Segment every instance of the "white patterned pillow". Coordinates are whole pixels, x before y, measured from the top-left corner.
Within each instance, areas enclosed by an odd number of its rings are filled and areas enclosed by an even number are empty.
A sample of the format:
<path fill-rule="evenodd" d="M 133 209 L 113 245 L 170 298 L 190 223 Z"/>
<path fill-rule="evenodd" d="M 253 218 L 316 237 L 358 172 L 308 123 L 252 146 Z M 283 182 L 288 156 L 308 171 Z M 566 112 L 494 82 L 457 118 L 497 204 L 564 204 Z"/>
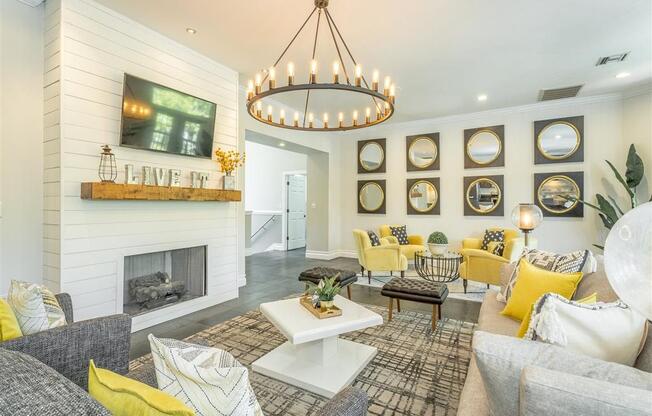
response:
<path fill-rule="evenodd" d="M 157 381 L 159 389 L 175 397 L 196 411 L 198 415 L 262 416 L 262 411 L 248 380 L 248 370 L 227 352 L 216 348 L 201 346 L 171 339 L 159 339 L 150 334 L 148 338 L 156 371 Z"/>
<path fill-rule="evenodd" d="M 647 323 L 644 317 L 621 302 L 586 304 L 571 301 L 557 294 L 548 293 L 544 295 L 535 303 L 529 326 L 524 339 L 558 345 L 572 351 L 607 361 L 633 366 L 646 338 Z"/>
<path fill-rule="evenodd" d="M 489 250 L 489 243 L 494 242 L 504 242 L 505 237 L 504 236 L 504 230 L 486 230 L 481 244 L 481 250 Z"/>
<path fill-rule="evenodd" d="M 17 319 L 23 335 L 27 335 L 53 328 L 65 325 L 66 323 L 65 314 L 53 293 L 48 289 L 41 285 L 33 283 L 12 280 L 7 298 L 7 301 L 11 307 Z"/>
<path fill-rule="evenodd" d="M 501 292 L 497 296 L 497 300 L 501 302 L 506 303 L 510 298 L 519 273 L 518 263 L 523 259 L 535 266 L 550 271 L 560 273 L 576 273 L 581 271 L 586 274 L 595 272 L 597 264 L 592 254 L 589 250 L 580 250 L 565 254 L 559 254 L 536 249 L 524 248 L 516 266 L 513 270 L 509 280 L 508 284 L 501 288 Z"/>

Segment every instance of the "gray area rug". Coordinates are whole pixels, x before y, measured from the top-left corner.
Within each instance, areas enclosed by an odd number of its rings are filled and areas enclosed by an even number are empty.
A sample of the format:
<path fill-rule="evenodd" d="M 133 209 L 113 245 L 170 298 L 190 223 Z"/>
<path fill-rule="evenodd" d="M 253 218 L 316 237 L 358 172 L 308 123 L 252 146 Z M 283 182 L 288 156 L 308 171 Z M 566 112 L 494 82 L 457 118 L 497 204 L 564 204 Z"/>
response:
<path fill-rule="evenodd" d="M 460 393 L 465 380 L 471 351 L 471 339 L 475 324 L 448 319 L 441 319 L 434 334 L 430 329 L 430 314 L 406 311 L 399 313 L 395 312 L 392 322 L 379 326 L 343 335 L 342 338 L 376 347 L 378 351 L 377 355 L 352 383 L 367 392 L 370 400 L 369 415 L 456 415 Z M 187 338 L 189 342 L 198 342 L 226 350 L 232 354 L 244 365 L 250 367 L 251 363 L 287 340 L 259 311 L 251 311 Z M 250 380 L 265 415 L 317 415 L 328 400 L 315 394 L 250 371 Z M 131 362 L 131 370 L 151 361 L 149 354 Z M 369 309 L 381 314 L 386 322 L 387 308 L 365 305 Z"/>

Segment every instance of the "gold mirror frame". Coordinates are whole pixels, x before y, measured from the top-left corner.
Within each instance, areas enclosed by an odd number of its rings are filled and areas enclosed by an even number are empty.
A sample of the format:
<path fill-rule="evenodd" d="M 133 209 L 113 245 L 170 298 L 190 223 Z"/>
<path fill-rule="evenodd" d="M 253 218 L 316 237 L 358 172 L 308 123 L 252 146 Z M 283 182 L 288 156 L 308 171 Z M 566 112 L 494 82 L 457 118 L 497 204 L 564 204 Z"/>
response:
<path fill-rule="evenodd" d="M 426 136 L 422 136 L 415 139 L 410 145 L 408 149 L 408 158 L 413 166 L 423 169 L 428 167 L 434 164 L 438 156 L 438 147 L 436 143 L 432 138 Z M 432 146 L 434 150 L 432 159 L 429 163 L 423 164 L 417 164 L 412 156 L 412 148 L 420 141 L 428 141 Z"/>
<path fill-rule="evenodd" d="M 497 209 L 502 199 L 502 191 L 500 187 L 496 182 L 491 179 L 487 178 L 479 178 L 470 183 L 466 190 L 466 202 L 469 207 L 474 211 L 481 214 L 487 214 L 492 212 Z M 495 203 L 492 209 L 488 210 L 481 210 L 477 208 L 471 203 L 469 195 L 469 190 L 475 185 L 479 182 L 483 182 L 484 181 L 489 182 L 498 189 L 499 194 L 498 195 L 498 199 Z"/>
<path fill-rule="evenodd" d="M 381 144 L 375 141 L 371 141 L 363 145 L 364 146 L 360 149 L 359 156 L 359 161 L 360 165 L 365 171 L 372 172 L 377 170 L 382 164 L 385 158 L 385 153 Z M 365 150 L 369 146 L 377 146 L 380 150 L 381 158 L 377 167 L 369 169 L 362 160 L 362 156 Z"/>
<path fill-rule="evenodd" d="M 425 213 L 431 211 L 437 204 L 439 196 L 438 192 L 435 186 L 431 182 L 424 180 L 419 180 L 412 185 L 409 190 L 408 195 L 408 200 L 411 206 L 414 210 L 418 212 Z M 430 187 L 434 191 L 435 195 L 435 199 L 433 203 L 429 208 L 422 209 L 416 208 L 412 202 L 412 198 L 411 195 L 414 188 L 418 185 L 423 183 Z"/>
<path fill-rule="evenodd" d="M 492 163 L 497 160 L 500 155 L 502 151 L 502 142 L 499 137 L 497 133 L 491 130 L 486 129 L 482 129 L 474 133 L 469 139 L 467 143 L 466 150 L 467 155 L 470 160 L 477 164 L 482 165 L 487 165 Z M 489 133 L 495 138 L 498 143 L 498 150 L 492 159 L 485 161 L 479 161 L 474 158 L 471 153 L 470 150 L 473 143 L 476 139 L 478 135 L 483 133 Z"/>
<path fill-rule="evenodd" d="M 537 190 L 537 198 L 539 202 L 541 207 L 551 213 L 556 214 L 563 214 L 568 212 L 575 208 L 579 202 L 576 199 L 571 206 L 565 209 L 561 210 L 557 210 L 551 209 L 542 201 L 541 194 L 541 190 L 545 184 L 553 180 L 565 180 L 572 184 L 573 188 L 577 192 L 578 198 L 581 197 L 580 189 L 578 185 L 574 180 L 567 176 L 563 175 L 555 175 L 549 177 L 542 181 Z"/>
<path fill-rule="evenodd" d="M 358 198 L 359 198 L 359 202 L 362 208 L 369 212 L 375 212 L 379 210 L 382 206 L 385 199 L 385 195 L 383 190 L 381 186 L 377 183 L 373 182 L 369 182 L 365 184 L 364 184 L 360 190 Z M 381 196 L 381 198 L 380 202 L 376 208 L 375 209 L 371 209 L 367 207 L 363 201 L 362 197 L 364 189 L 369 186 L 373 186 L 377 187 L 380 192 Z"/>
<path fill-rule="evenodd" d="M 569 122 L 563 121 L 554 121 L 545 126 L 540 132 L 537 138 L 537 145 L 538 149 L 542 156 L 549 160 L 560 160 L 569 158 L 580 148 L 581 140 L 580 133 L 576 126 Z M 547 153 L 543 148 L 541 144 L 542 137 L 546 130 L 555 125 L 559 125 L 560 124 L 567 125 L 574 131 L 576 139 L 574 147 L 571 152 L 566 154 L 562 156 L 552 156 Z"/>

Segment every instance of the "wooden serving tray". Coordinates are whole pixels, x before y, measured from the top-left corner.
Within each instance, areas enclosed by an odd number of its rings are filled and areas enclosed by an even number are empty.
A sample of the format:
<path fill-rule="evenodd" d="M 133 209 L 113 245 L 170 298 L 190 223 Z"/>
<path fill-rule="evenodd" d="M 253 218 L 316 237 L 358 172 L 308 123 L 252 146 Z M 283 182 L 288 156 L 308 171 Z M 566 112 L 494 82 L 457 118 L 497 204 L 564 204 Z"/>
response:
<path fill-rule="evenodd" d="M 300 304 L 306 309 L 319 319 L 324 319 L 343 315 L 342 314 L 342 310 L 336 306 L 328 309 L 324 308 L 317 308 L 313 307 L 312 302 L 310 297 L 300 297 Z"/>

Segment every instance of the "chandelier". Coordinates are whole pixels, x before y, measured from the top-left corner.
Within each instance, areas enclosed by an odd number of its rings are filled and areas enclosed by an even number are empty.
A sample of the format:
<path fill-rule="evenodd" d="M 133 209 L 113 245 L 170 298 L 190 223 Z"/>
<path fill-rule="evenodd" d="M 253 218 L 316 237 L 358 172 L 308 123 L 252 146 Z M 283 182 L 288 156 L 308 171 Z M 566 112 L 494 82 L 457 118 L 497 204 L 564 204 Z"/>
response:
<path fill-rule="evenodd" d="M 379 74 L 377 70 L 373 70 L 371 86 L 367 83 L 360 64 L 356 61 L 328 9 L 329 0 L 314 0 L 315 6 L 311 12 L 274 64 L 268 70 L 255 74 L 255 79 L 248 82 L 247 93 L 247 111 L 252 117 L 261 122 L 276 127 L 307 131 L 341 131 L 364 128 L 379 124 L 389 119 L 394 114 L 395 94 L 395 87 L 389 76 L 384 77 L 383 91 L 379 91 Z M 295 68 L 293 62 L 287 63 L 287 85 L 281 86 L 277 85 L 277 66 L 308 23 L 316 13 L 317 17 L 308 79 L 306 83 L 295 83 Z M 310 97 L 311 91 L 324 90 L 350 92 L 369 97 L 369 106 L 364 109 L 364 113 L 354 109 L 349 116 L 340 111 L 335 122 L 330 122 L 329 112 L 319 114 L 320 121 L 316 120 L 314 113 L 309 111 Z M 327 24 L 338 58 L 333 64 L 329 82 L 320 82 L 318 76 L 318 63 L 316 59 L 317 43 L 322 17 Z M 295 112 L 292 120 L 286 120 L 285 110 L 281 108 L 276 118 L 271 104 L 267 106 L 263 115 L 263 100 L 272 97 L 279 98 L 282 94 L 305 90 L 305 104 L 301 122 L 299 112 Z M 353 65 L 353 72 L 350 77 L 346 65 L 346 60 L 341 56 L 344 50 Z M 267 83 L 267 90 L 263 87 Z"/>

